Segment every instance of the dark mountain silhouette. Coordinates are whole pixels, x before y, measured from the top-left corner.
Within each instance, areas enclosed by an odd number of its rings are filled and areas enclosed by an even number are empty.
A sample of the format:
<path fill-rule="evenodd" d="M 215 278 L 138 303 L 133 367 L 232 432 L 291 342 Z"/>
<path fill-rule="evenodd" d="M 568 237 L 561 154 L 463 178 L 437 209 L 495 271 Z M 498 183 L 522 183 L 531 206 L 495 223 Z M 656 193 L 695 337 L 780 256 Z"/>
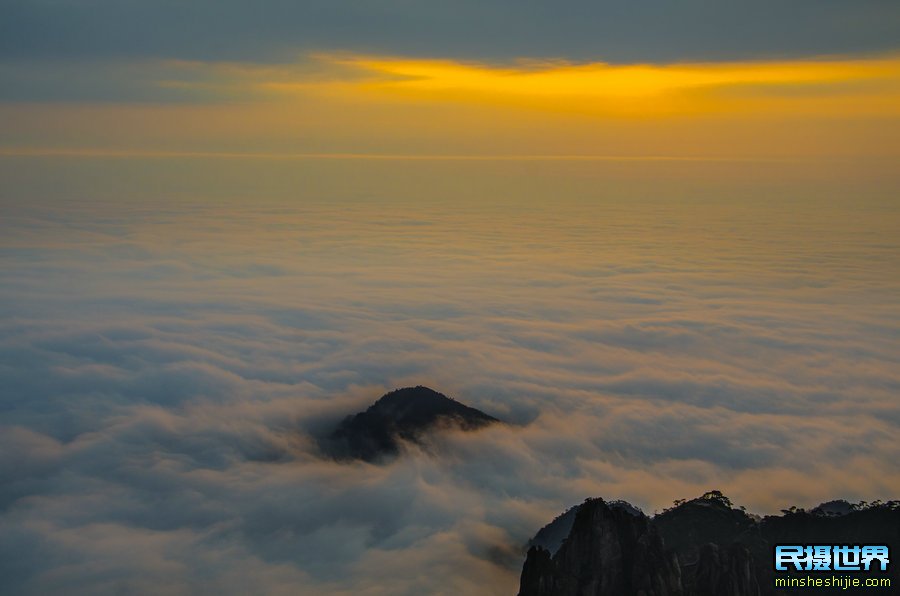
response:
<path fill-rule="evenodd" d="M 448 427 L 471 431 L 500 421 L 474 408 L 465 405 L 427 387 L 417 386 L 394 390 L 384 395 L 365 411 L 346 417 L 322 444 L 325 451 L 340 459 L 358 459 L 373 461 L 398 455 L 402 441 L 421 443 L 426 433 L 437 428 Z"/>
<path fill-rule="evenodd" d="M 539 530 L 535 536 L 528 541 L 527 548 L 538 547 L 547 551 L 550 556 L 554 555 L 568 536 L 574 523 L 575 517 L 582 505 L 577 505 L 570 508 L 558 516 L 551 522 Z"/>
<path fill-rule="evenodd" d="M 576 505 L 557 517 L 549 524 L 540 529 L 536 535 L 528 542 L 528 547 L 539 546 L 548 551 L 552 555 L 556 553 L 568 536 L 581 505 Z M 607 506 L 613 509 L 621 509 L 636 516 L 642 515 L 641 510 L 624 501 L 605 501 Z"/>
<path fill-rule="evenodd" d="M 831 501 L 807 512 L 792 507 L 780 516 L 757 517 L 733 506 L 729 499 L 716 490 L 692 500 L 676 502 L 674 506 L 651 518 L 626 503 L 589 499 L 558 517 L 533 537 L 521 575 L 519 596 L 763 596 L 804 593 L 804 589 L 775 589 L 773 558 L 775 544 L 888 544 L 892 557 L 900 548 L 900 502 L 851 504 L 844 501 Z M 900 581 L 898 566 L 892 563 L 887 572 L 894 590 L 875 590 L 880 593 L 895 593 Z M 819 594 L 851 594 L 853 590 L 815 588 Z"/>
<path fill-rule="evenodd" d="M 675 555 L 666 552 L 658 531 L 651 526 L 650 519 L 641 513 L 637 515 L 623 508 L 611 507 L 601 499 L 589 499 L 576 509 L 570 532 L 554 555 L 539 546 L 531 546 L 521 575 L 520 596 L 559 596 L 652 594 L 657 595 L 680 594 L 680 572 Z M 557 522 L 566 520 L 564 515 Z"/>

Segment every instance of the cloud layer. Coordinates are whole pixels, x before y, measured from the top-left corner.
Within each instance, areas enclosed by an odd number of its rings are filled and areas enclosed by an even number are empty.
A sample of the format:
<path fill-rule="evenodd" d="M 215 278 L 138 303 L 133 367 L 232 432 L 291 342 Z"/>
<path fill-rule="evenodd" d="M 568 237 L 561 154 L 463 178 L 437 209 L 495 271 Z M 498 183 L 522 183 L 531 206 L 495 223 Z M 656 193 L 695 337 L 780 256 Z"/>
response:
<path fill-rule="evenodd" d="M 267 184 L 273 169 L 228 161 L 220 171 L 250 168 L 239 198 L 230 198 L 184 174 L 182 161 L 153 162 L 132 195 L 101 197 L 94 176 L 101 171 L 108 184 L 134 163 L 85 159 L 80 165 L 40 166 L 65 196 L 31 196 L 43 187 L 8 184 L 2 193 L 0 292 L 0 570 L 4 591 L 27 594 L 155 593 L 509 594 L 516 585 L 524 541 L 556 514 L 587 496 L 628 499 L 649 512 L 715 487 L 760 513 L 835 498 L 897 498 L 900 355 L 900 249 L 895 206 L 877 199 L 852 202 L 837 191 L 808 200 L 797 184 L 769 200 L 752 167 L 731 194 L 705 179 L 716 164 L 336 164 L 330 179 L 325 168 L 293 164 L 277 198 Z M 387 466 L 333 462 L 319 455 L 311 435 L 397 386 L 426 384 L 511 423 L 474 433 L 438 435 L 427 452 L 414 450 Z M 621 181 L 630 179 L 646 195 L 623 195 Z"/>
<path fill-rule="evenodd" d="M 463 0 L 450 5 L 437 1 L 409 2 L 378 0 L 362 3 L 337 3 L 320 0 L 265 0 L 252 5 L 238 1 L 154 2 L 76 1 L 61 3 L 38 0 L 14 0 L 8 4 L 0 28 L 0 53 L 13 57 L 173 57 L 193 59 L 272 60 L 300 50 L 345 50 L 463 58 L 557 57 L 618 62 L 650 62 L 878 52 L 897 48 L 897 30 L 900 14 L 894 2 L 882 0 L 798 0 L 789 4 L 768 0 L 751 3 L 711 3 L 700 0 L 686 0 L 675 5 L 659 0 L 636 4 L 632 2 L 569 0 L 551 5 L 538 1 Z"/>

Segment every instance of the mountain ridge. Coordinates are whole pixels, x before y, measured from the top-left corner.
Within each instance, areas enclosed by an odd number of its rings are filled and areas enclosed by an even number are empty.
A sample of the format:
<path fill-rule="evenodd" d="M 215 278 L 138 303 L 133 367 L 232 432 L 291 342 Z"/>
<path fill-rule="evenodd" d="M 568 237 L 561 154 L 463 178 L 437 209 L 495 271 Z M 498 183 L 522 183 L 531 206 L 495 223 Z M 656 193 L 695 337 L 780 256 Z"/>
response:
<path fill-rule="evenodd" d="M 808 511 L 794 507 L 782 511 L 782 515 L 755 516 L 735 506 L 720 491 L 710 491 L 695 499 L 675 501 L 675 505 L 650 518 L 630 505 L 594 498 L 567 510 L 543 528 L 531 540 L 521 575 L 519 596 L 765 596 L 800 593 L 804 590 L 774 590 L 774 544 L 887 544 L 893 554 L 900 549 L 900 501 L 851 504 L 845 501 L 830 501 Z M 897 587 L 899 566 L 891 565 L 885 575 Z M 815 589 L 818 594 L 848 594 L 853 592 L 841 589 Z"/>

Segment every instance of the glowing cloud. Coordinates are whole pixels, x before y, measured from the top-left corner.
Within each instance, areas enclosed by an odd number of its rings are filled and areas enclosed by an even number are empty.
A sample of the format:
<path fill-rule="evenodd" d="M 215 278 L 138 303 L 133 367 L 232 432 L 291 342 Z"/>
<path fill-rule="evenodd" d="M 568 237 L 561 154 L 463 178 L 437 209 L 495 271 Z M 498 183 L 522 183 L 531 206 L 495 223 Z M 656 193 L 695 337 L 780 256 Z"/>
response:
<path fill-rule="evenodd" d="M 283 80 L 261 82 L 261 88 L 273 91 L 311 91 L 317 86 L 359 93 L 398 95 L 407 99 L 475 102 L 618 116 L 637 117 L 717 112 L 749 109 L 826 112 L 836 107 L 835 102 L 857 114 L 900 114 L 900 58 L 894 57 L 855 60 L 839 59 L 796 61 L 615 65 L 603 63 L 574 64 L 563 62 L 522 62 L 512 67 L 450 61 L 366 56 L 317 56 L 318 60 L 340 67 L 351 67 L 356 73 L 356 80 L 313 84 Z"/>
<path fill-rule="evenodd" d="M 653 64 L 577 64 L 558 61 L 522 62 L 506 65 L 349 54 L 311 54 L 285 64 L 185 61 L 136 62 L 128 72 L 113 64 L 108 84 L 126 89 L 98 89 L 119 101 L 0 104 L 0 126 L 6 133 L 5 152 L 18 153 L 22 148 L 110 152 L 182 154 L 410 156 L 482 156 L 525 155 L 769 159 L 860 156 L 890 161 L 900 154 L 896 133 L 900 109 L 900 58 L 894 55 L 863 59 L 836 58 L 815 60 Z"/>

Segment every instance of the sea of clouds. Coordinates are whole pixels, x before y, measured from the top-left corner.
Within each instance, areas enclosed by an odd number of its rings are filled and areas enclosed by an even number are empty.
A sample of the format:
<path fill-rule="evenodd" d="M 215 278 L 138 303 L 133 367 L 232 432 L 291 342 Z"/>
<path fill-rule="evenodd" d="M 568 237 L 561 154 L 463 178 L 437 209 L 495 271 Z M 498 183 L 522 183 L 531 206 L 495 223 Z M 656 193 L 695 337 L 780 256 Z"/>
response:
<path fill-rule="evenodd" d="M 132 196 L 91 196 L 90 174 L 52 198 L 28 194 L 23 182 L 3 188 L 0 255 L 0 592 L 14 594 L 511 594 L 516 588 L 526 540 L 561 511 L 589 496 L 626 499 L 650 512 L 714 488 L 760 514 L 835 499 L 897 498 L 900 489 L 900 308 L 900 235 L 896 210 L 877 201 L 862 208 L 851 202 L 693 196 L 683 188 L 635 197 L 604 191 L 593 164 L 583 165 L 579 183 L 552 194 L 552 176 L 530 166 L 484 178 L 455 163 L 427 177 L 397 174 L 421 165 L 404 164 L 387 177 L 340 164 L 365 183 L 297 184 L 274 198 L 251 193 L 222 198 L 199 183 L 136 189 Z M 314 437 L 392 388 L 422 383 L 508 422 L 474 433 L 446 432 L 386 465 L 330 461 L 317 451 Z"/>

